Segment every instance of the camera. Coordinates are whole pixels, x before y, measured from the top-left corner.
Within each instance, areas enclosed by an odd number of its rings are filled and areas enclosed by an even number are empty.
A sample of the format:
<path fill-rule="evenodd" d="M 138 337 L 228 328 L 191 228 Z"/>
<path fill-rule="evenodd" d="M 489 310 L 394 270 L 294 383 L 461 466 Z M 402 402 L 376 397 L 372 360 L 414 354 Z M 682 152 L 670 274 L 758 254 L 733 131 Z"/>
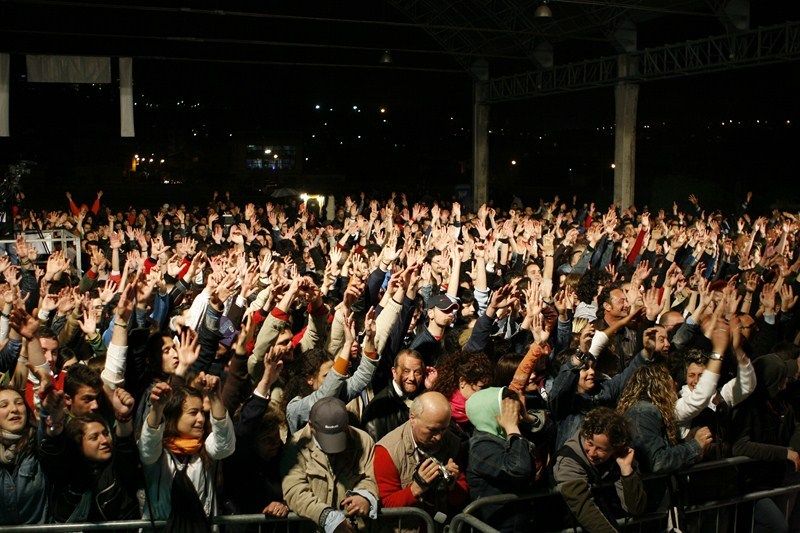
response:
<path fill-rule="evenodd" d="M 419 466 L 427 459 L 431 459 L 439 469 L 440 473 L 439 483 L 443 484 L 445 486 L 450 486 L 455 482 L 455 478 L 442 462 L 433 456 L 424 452 L 420 449 L 418 449 L 422 459 L 417 467 L 417 472 L 415 472 L 415 477 L 417 477 Z"/>
<path fill-rule="evenodd" d="M 575 356 L 578 361 L 581 368 L 589 368 L 590 366 L 595 364 L 597 360 L 595 356 L 588 352 L 584 353 L 576 349 Z"/>

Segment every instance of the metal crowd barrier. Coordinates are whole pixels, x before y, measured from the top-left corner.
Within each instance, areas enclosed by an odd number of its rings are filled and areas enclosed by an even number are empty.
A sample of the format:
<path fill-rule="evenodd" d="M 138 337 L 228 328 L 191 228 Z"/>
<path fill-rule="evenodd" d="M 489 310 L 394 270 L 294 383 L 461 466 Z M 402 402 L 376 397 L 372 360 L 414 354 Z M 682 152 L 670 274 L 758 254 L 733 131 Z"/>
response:
<path fill-rule="evenodd" d="M 16 526 L 0 526 L 0 533 L 29 533 L 41 531 L 45 533 L 87 531 L 114 531 L 142 529 L 148 531 L 158 531 L 166 527 L 166 521 L 130 520 L 128 521 L 116 521 L 97 523 L 47 524 Z M 214 518 L 213 522 L 223 532 L 227 526 L 240 528 L 246 526 L 260 526 L 271 526 L 270 531 L 275 531 L 282 526 L 285 531 L 289 531 L 290 527 L 293 523 L 304 524 L 316 529 L 314 522 L 290 512 L 287 518 L 278 518 L 266 516 L 262 514 L 236 515 L 221 515 Z M 421 509 L 412 507 L 382 508 L 375 523 L 380 523 L 383 519 L 398 520 L 398 527 L 402 528 L 403 519 L 413 518 L 417 528 L 420 520 L 424 524 L 427 532 L 432 533 L 436 531 L 434 522 L 430 515 Z"/>
<path fill-rule="evenodd" d="M 742 504 L 753 503 L 761 499 L 783 496 L 795 493 L 800 494 L 800 483 L 767 490 L 756 491 L 720 500 L 714 500 L 695 505 L 684 505 L 670 501 L 674 505 L 680 507 L 680 516 L 685 521 L 690 516 L 715 511 L 715 524 L 714 531 L 719 531 L 720 510 L 732 507 L 733 513 L 731 520 L 735 531 L 741 531 L 739 521 L 739 509 Z M 464 526 L 481 533 L 498 533 L 497 529 L 484 522 L 475 515 L 479 510 L 487 506 L 539 500 L 561 496 L 557 489 L 547 489 L 524 495 L 504 494 L 477 499 L 467 505 L 461 513 L 452 518 L 447 533 L 461 533 Z M 650 474 L 642 476 L 643 481 L 681 477 L 689 478 L 695 473 L 758 462 L 746 457 L 734 457 L 701 463 L 679 471 L 662 474 Z M 668 510 L 646 514 L 635 518 L 631 517 L 617 520 L 618 527 L 625 531 L 653 531 L 662 530 L 653 527 L 653 522 L 660 521 L 667 525 Z M 574 533 L 585 531 L 580 527 L 570 527 L 558 530 L 551 530 L 560 533 Z M 750 525 L 745 531 L 753 531 L 754 513 L 750 513 Z"/>
<path fill-rule="evenodd" d="M 40 256 L 47 256 L 54 251 L 56 243 L 60 245 L 59 250 L 66 250 L 68 244 L 73 244 L 76 252 L 75 266 L 79 277 L 83 275 L 82 268 L 82 261 L 81 238 L 64 229 L 53 229 L 40 232 L 35 232 L 29 231 L 23 233 L 25 240 L 35 248 Z M 15 244 L 16 241 L 11 239 L 1 239 L 0 245 L 4 245 Z M 46 257 L 44 261 L 37 261 L 37 264 L 43 265 L 46 261 Z"/>

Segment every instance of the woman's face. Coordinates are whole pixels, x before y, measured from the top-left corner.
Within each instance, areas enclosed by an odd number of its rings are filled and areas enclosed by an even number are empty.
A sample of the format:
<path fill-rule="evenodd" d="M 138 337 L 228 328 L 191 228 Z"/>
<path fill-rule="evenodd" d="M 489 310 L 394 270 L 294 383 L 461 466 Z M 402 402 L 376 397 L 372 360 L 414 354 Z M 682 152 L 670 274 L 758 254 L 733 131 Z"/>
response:
<path fill-rule="evenodd" d="M 0 393 L 0 430 L 7 431 L 11 433 L 20 434 L 27 424 L 27 409 L 26 411 L 24 400 L 20 394 L 13 390 L 2 390 Z"/>
<path fill-rule="evenodd" d="M 85 425 L 81 443 L 81 449 L 85 458 L 91 461 L 99 462 L 103 462 L 111 459 L 113 447 L 112 442 L 108 428 L 104 424 L 97 422 L 91 422 Z"/>
<path fill-rule="evenodd" d="M 465 399 L 469 399 L 474 393 L 479 391 L 483 389 L 485 385 L 482 381 L 472 384 L 468 383 L 462 378 L 460 378 L 459 383 L 459 389 L 461 393 Z"/>
<path fill-rule="evenodd" d="M 309 384 L 312 388 L 315 391 L 319 389 L 324 381 L 328 373 L 333 367 L 333 361 L 324 361 L 318 371 L 316 376 L 309 378 Z"/>
<path fill-rule="evenodd" d="M 184 437 L 195 438 L 202 438 L 205 431 L 205 416 L 203 410 L 203 403 L 202 399 L 193 396 L 189 396 L 184 400 L 182 412 L 177 424 L 177 429 L 180 435 Z"/>
<path fill-rule="evenodd" d="M 172 338 L 167 336 L 162 337 L 163 342 L 162 347 L 162 371 L 166 374 L 173 374 L 178 365 L 178 355 Z"/>

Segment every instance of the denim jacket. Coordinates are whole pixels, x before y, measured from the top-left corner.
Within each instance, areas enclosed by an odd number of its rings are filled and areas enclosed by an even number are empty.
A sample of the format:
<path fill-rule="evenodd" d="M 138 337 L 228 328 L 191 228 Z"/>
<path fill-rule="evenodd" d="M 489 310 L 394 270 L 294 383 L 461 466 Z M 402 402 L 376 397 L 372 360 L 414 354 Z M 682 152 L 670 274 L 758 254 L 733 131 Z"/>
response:
<path fill-rule="evenodd" d="M 44 523 L 48 508 L 47 501 L 47 481 L 36 452 L 32 452 L 27 455 L 10 469 L 0 467 L 0 525 L 15 525 Z"/>

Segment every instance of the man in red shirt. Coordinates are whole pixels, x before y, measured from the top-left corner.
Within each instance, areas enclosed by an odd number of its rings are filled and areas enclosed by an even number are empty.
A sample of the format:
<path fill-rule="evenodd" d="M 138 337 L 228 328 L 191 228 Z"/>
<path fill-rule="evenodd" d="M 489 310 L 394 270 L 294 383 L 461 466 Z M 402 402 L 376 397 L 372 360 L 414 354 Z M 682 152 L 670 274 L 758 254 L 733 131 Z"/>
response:
<path fill-rule="evenodd" d="M 449 401 L 440 392 L 426 392 L 415 399 L 412 403 L 409 420 L 383 437 L 375 446 L 374 471 L 383 507 L 420 506 L 437 519 L 442 518 L 450 511 L 458 509 L 466 503 L 468 496 L 463 460 L 458 457 L 460 448 L 459 438 L 449 428 L 451 414 Z"/>

